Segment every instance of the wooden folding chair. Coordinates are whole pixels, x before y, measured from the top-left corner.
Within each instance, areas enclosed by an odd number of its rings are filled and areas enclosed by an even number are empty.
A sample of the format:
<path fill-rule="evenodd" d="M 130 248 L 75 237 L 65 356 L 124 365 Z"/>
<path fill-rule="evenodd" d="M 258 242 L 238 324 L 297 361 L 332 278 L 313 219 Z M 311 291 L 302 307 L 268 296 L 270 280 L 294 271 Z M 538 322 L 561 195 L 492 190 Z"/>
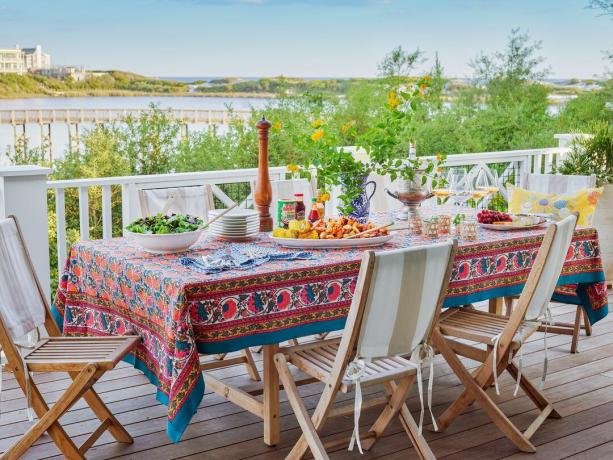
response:
<path fill-rule="evenodd" d="M 361 408 L 385 404 L 385 408 L 366 434 L 362 437 L 364 449 L 370 449 L 394 419 L 399 418 L 413 445 L 422 459 L 435 458 L 404 402 L 417 376 L 420 381 L 422 352 L 432 351 L 428 344 L 429 336 L 445 297 L 456 250 L 456 242 L 376 253 L 366 252 L 361 267 L 353 300 L 342 337 L 283 349 L 273 357 L 282 382 L 303 433 L 287 458 L 301 459 L 309 447 L 316 460 L 329 458 L 318 434 L 330 417 L 354 413 L 354 436 L 351 440 L 357 439 L 360 450 L 359 417 Z M 322 395 L 312 417 L 307 412 L 287 363 L 292 364 L 315 379 L 325 383 Z M 382 384 L 387 395 L 362 403 L 361 387 Z M 356 405 L 332 408 L 337 394 L 356 391 Z M 412 353 L 417 359 L 417 363 L 403 357 Z"/>
<path fill-rule="evenodd" d="M 522 176 L 522 187 L 531 191 L 553 194 L 566 194 L 596 187 L 596 175 L 573 175 L 551 174 L 531 174 L 527 173 Z M 579 304 L 576 309 L 574 322 L 550 322 L 549 324 L 541 326 L 540 331 L 544 331 L 546 326 L 549 332 L 562 335 L 572 335 L 570 353 L 577 353 L 580 331 L 584 330 L 586 336 L 592 336 L 592 328 L 586 310 Z M 504 301 L 506 309 L 506 315 L 509 316 L 515 302 L 518 298 L 518 295 L 513 297 L 505 297 Z"/>
<path fill-rule="evenodd" d="M 482 408 L 502 432 L 523 452 L 535 452 L 535 448 L 529 439 L 547 418 L 560 418 L 559 414 L 543 394 L 521 372 L 521 354 L 519 368 L 512 360 L 528 337 L 538 330 L 542 319 L 548 316 L 548 306 L 562 268 L 573 234 L 577 218 L 573 214 L 559 223 L 550 226 L 545 235 L 525 286 L 516 306 L 509 317 L 471 309 L 450 309 L 443 313 L 433 332 L 433 342 L 465 387 L 463 392 L 438 419 L 438 427 L 443 430 L 474 401 L 478 401 Z M 517 380 L 519 385 L 541 412 L 523 433 L 508 419 L 486 392 L 493 383 L 498 391 L 497 376 L 506 369 Z M 459 360 L 458 354 L 483 363 L 475 372 L 469 372 Z M 452 338 L 462 339 L 487 345 L 487 350 Z M 548 352 L 545 348 L 545 361 Z"/>
<path fill-rule="evenodd" d="M 160 212 L 188 214 L 199 217 L 208 222 L 208 212 L 215 209 L 213 190 L 209 184 L 198 186 L 192 186 L 165 188 L 143 189 L 138 191 L 142 217 L 154 215 Z M 241 364 L 245 364 L 249 377 L 255 381 L 260 381 L 261 379 L 251 353 L 249 349 L 243 349 L 239 357 L 227 358 L 225 353 L 215 355 L 217 362 L 201 359 L 200 364 L 203 371 L 211 370 Z"/>
<path fill-rule="evenodd" d="M 85 458 L 84 454 L 107 429 L 118 442 L 133 443 L 132 438 L 107 408 L 93 388 L 93 384 L 108 370 L 112 369 L 139 341 L 139 337 L 62 337 L 61 332 L 52 318 L 50 310 L 40 283 L 36 275 L 15 216 L 0 220 L 0 344 L 7 358 L 6 369 L 13 373 L 26 398 L 30 414 L 30 404 L 39 420 L 14 444 L 1 457 L 13 460 L 23 455 L 30 446 L 47 431 L 63 455 L 72 459 Z M 59 418 L 80 399 L 84 398 L 92 410 L 102 423 L 81 446 L 77 447 L 58 422 Z M 72 382 L 53 406 L 49 408 L 31 377 L 29 372 L 63 372 L 68 372 Z M 16 340 L 43 325 L 50 337 L 40 340 L 22 357 Z"/>

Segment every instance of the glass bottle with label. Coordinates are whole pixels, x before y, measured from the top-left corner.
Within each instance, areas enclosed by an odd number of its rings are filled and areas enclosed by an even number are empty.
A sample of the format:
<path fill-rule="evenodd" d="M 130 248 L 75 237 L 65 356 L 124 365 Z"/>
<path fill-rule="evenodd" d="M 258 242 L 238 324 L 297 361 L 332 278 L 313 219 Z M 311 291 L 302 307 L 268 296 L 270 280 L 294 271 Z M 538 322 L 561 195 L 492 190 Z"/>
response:
<path fill-rule="evenodd" d="M 301 193 L 296 193 L 294 196 L 296 203 L 296 220 L 300 221 L 306 219 L 306 210 L 304 202 L 304 195 Z"/>
<path fill-rule="evenodd" d="M 309 214 L 308 217 L 309 222 L 313 223 L 320 219 L 320 217 L 317 200 L 316 198 L 312 198 L 311 209 Z"/>

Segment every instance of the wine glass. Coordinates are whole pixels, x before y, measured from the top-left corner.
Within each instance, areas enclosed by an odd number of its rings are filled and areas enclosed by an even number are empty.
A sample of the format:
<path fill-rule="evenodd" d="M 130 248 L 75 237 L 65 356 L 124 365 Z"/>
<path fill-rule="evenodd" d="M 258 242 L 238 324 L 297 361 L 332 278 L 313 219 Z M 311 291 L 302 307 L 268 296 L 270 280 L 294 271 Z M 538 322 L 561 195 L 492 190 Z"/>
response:
<path fill-rule="evenodd" d="M 474 185 L 474 189 L 472 193 L 473 199 L 479 204 L 483 204 L 483 199 L 492 193 L 491 190 L 493 187 L 492 182 L 490 178 L 485 169 L 481 168 L 475 178 Z"/>
<path fill-rule="evenodd" d="M 442 180 L 438 182 L 436 187 L 432 189 L 432 192 L 437 199 L 443 204 L 446 203 L 450 195 L 449 183 L 448 180 Z"/>
<path fill-rule="evenodd" d="M 455 167 L 450 169 L 447 180 L 448 180 L 450 194 L 453 198 L 454 202 L 462 207 L 466 205 L 466 203 L 471 196 L 472 186 L 467 176 L 467 172 L 465 168 L 459 168 Z"/>

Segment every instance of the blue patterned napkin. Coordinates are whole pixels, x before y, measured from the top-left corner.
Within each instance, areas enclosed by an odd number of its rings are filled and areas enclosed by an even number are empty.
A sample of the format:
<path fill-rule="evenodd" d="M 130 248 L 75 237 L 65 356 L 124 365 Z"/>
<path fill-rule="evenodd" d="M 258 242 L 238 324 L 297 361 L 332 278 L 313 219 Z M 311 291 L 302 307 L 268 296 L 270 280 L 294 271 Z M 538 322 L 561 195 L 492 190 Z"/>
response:
<path fill-rule="evenodd" d="M 278 252 L 273 248 L 259 247 L 255 245 L 249 245 L 231 244 L 225 248 L 216 252 L 209 256 L 204 256 L 199 258 L 183 257 L 180 260 L 183 265 L 205 274 L 214 274 L 229 270 L 247 270 L 261 265 L 270 261 L 310 260 L 316 257 L 310 252 L 301 251 L 299 252 Z"/>

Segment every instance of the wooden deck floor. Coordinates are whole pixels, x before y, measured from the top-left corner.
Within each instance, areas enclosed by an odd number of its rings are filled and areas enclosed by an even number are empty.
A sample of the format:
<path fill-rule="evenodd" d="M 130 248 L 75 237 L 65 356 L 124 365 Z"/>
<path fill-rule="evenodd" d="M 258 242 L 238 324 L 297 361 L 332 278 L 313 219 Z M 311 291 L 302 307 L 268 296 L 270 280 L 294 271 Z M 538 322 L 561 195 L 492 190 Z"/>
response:
<path fill-rule="evenodd" d="M 534 459 L 613 459 L 613 314 L 595 326 L 593 337 L 581 337 L 579 354 L 569 355 L 570 336 L 549 336 L 549 371 L 545 392 L 563 416 L 561 420 L 548 420 L 532 438 L 538 450 L 536 454 L 521 454 L 493 425 L 477 405 L 473 405 L 444 433 L 426 432 L 425 436 L 438 459 L 495 459 L 524 457 Z M 137 370 L 121 364 L 117 369 L 108 373 L 96 386 L 97 391 L 136 440 L 133 445 L 119 445 L 106 433 L 89 452 L 88 458 L 98 459 L 121 458 L 156 460 L 185 458 L 238 459 L 282 459 L 301 433 L 291 410 L 282 392 L 281 419 L 282 432 L 281 443 L 275 448 L 268 448 L 262 441 L 262 423 L 255 417 L 207 391 L 200 407 L 179 444 L 171 445 L 165 433 L 165 408 L 156 401 L 154 388 Z M 0 425 L 0 452 L 4 450 L 30 427 L 24 412 L 25 401 L 11 376 L 5 373 L 2 395 Z M 362 457 L 343 448 L 330 454 L 333 459 L 360 458 L 410 459 L 417 457 L 401 427 L 397 422 L 379 443 Z M 501 407 L 521 429 L 526 428 L 536 412 L 526 396 L 512 397 L 514 383 L 506 374 L 501 380 Z M 437 356 L 435 371 L 434 413 L 439 414 L 463 389 L 446 364 Z M 62 422 L 67 431 L 80 444 L 97 425 L 92 412 L 80 403 L 63 417 Z M 534 380 L 541 376 L 543 354 L 543 335 L 537 335 L 524 346 L 524 372 Z M 48 401 L 53 402 L 69 382 L 60 373 L 34 376 Z M 54 444 L 45 436 L 27 453 L 26 458 L 61 458 Z M 352 429 L 352 417 L 336 418 L 326 429 L 325 435 L 349 437 Z M 215 373 L 233 383 L 248 382 L 244 368 L 240 366 L 220 371 Z M 301 388 L 308 407 L 313 408 L 319 397 L 321 385 L 312 383 Z M 574 317 L 574 306 L 557 305 L 552 309 L 557 320 L 571 321 Z M 415 418 L 419 416 L 419 403 L 415 389 L 407 402 Z M 365 430 L 379 412 L 374 409 L 362 413 L 361 424 Z"/>

